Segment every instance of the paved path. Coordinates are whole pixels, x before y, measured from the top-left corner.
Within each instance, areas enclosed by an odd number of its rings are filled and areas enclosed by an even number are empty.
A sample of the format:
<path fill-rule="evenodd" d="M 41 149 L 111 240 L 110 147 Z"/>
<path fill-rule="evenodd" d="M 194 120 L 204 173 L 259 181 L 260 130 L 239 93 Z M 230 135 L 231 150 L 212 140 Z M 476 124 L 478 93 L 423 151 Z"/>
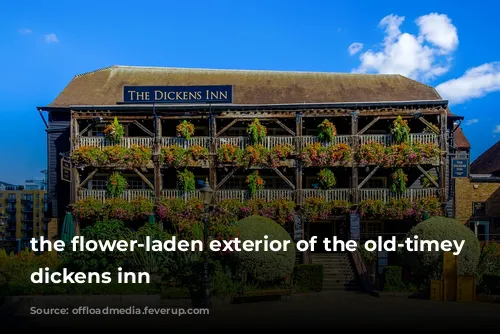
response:
<path fill-rule="evenodd" d="M 228 328 L 238 329 L 261 328 L 274 328 L 282 330 L 293 329 L 346 328 L 397 329 L 401 330 L 421 328 L 436 329 L 448 331 L 452 329 L 484 329 L 500 327 L 500 304 L 480 303 L 435 302 L 431 301 L 388 297 L 378 298 L 363 294 L 347 292 L 325 292 L 318 294 L 294 295 L 290 301 L 250 303 L 234 305 L 218 304 L 211 309 L 209 315 L 192 315 L 176 316 L 172 315 L 154 316 L 123 315 L 119 316 L 61 316 L 52 318 L 44 317 L 44 324 L 38 319 L 21 322 L 27 325 L 47 325 L 51 327 L 55 325 L 74 328 L 113 326 L 114 329 L 118 326 L 131 329 L 135 327 L 144 329 L 150 326 L 159 326 L 172 329 L 182 328 L 188 331 L 204 331 Z"/>

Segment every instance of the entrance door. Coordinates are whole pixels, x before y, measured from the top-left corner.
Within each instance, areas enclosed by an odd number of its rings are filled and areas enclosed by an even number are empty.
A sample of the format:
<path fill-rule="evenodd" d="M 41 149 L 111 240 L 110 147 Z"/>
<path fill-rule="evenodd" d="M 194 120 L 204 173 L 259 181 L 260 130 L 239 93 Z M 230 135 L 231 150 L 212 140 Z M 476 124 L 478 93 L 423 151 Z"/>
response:
<path fill-rule="evenodd" d="M 471 221 L 470 224 L 470 229 L 476 234 L 477 238 L 481 241 L 489 241 L 489 221 Z"/>

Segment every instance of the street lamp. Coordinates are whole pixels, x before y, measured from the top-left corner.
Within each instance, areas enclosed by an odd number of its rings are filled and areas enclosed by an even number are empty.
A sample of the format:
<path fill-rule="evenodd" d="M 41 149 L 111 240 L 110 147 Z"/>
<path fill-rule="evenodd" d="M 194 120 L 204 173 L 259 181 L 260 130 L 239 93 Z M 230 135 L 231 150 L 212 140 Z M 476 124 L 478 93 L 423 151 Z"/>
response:
<path fill-rule="evenodd" d="M 208 227 L 209 223 L 209 214 L 212 202 L 214 190 L 210 186 L 207 179 L 204 186 L 201 190 L 203 202 L 205 208 L 204 225 L 204 267 L 202 287 L 203 289 L 203 294 L 202 307 L 211 307 L 210 283 L 210 279 L 208 271 L 208 243 L 209 231 Z"/>

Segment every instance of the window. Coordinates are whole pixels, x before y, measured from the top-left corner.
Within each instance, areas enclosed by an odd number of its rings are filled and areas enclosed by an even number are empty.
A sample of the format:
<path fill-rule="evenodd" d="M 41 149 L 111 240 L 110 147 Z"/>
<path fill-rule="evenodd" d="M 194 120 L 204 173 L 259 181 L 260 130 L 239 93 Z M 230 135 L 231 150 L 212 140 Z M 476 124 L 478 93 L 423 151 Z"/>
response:
<path fill-rule="evenodd" d="M 128 187 L 128 189 L 137 189 L 135 190 L 147 189 L 145 182 L 141 179 L 137 177 L 131 177 L 127 179 Z"/>
<path fill-rule="evenodd" d="M 486 209 L 485 202 L 473 202 L 473 206 L 472 210 L 473 212 L 473 216 L 485 216 L 486 214 Z"/>
<path fill-rule="evenodd" d="M 101 137 L 105 136 L 104 135 L 104 131 L 105 125 L 99 124 L 101 125 L 97 125 L 91 129 L 88 133 L 88 136 Z"/>
<path fill-rule="evenodd" d="M 91 190 L 106 190 L 107 188 L 107 177 L 103 176 L 96 176 L 89 182 L 89 186 Z"/>
<path fill-rule="evenodd" d="M 3 196 L 3 193 L 0 193 L 0 198 L 4 197 Z"/>

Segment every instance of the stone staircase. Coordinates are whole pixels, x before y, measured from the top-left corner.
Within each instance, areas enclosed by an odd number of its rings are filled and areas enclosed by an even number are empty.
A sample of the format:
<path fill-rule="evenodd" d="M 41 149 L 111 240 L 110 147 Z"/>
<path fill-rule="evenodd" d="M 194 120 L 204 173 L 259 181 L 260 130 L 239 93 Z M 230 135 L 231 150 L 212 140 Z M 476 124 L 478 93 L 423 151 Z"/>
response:
<path fill-rule="evenodd" d="M 347 290 L 352 291 L 361 289 L 353 267 L 352 266 L 348 253 L 338 252 L 333 252 L 329 253 L 312 253 L 311 256 L 312 264 L 319 264 L 323 265 L 324 273 L 323 291 L 340 290 Z"/>

